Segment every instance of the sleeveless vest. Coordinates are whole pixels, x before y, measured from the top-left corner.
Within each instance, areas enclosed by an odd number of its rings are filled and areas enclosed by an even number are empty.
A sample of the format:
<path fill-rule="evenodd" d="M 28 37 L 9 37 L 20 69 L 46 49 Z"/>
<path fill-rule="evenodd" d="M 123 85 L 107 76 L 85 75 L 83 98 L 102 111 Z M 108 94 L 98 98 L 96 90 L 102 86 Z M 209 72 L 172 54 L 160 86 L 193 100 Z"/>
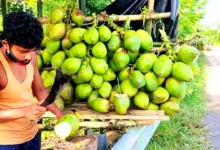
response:
<path fill-rule="evenodd" d="M 0 90 L 0 110 L 14 109 L 15 108 L 21 107 L 28 106 L 34 103 L 32 89 L 32 85 L 34 73 L 34 69 L 31 63 L 29 63 L 26 67 L 26 76 L 23 82 L 19 82 L 14 76 L 8 63 L 1 51 L 0 54 L 0 60 L 5 70 L 7 77 L 8 81 L 6 87 L 2 90 Z M 36 122 L 37 121 L 32 121 L 26 118 L 21 118 L 14 120 L 1 123 L 0 124 L 0 145 L 22 144 L 31 139 L 37 134 L 38 130 L 38 126 Z"/>

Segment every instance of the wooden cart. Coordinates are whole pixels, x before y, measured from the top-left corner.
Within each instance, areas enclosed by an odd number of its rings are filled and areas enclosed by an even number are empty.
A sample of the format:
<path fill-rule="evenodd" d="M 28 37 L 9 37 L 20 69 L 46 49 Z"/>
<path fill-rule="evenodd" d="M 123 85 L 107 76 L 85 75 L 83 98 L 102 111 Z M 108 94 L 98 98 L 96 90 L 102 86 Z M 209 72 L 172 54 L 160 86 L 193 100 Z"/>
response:
<path fill-rule="evenodd" d="M 129 109 L 126 115 L 119 115 L 112 111 L 107 114 L 99 113 L 89 108 L 87 103 L 81 103 L 77 103 L 69 106 L 64 109 L 64 113 L 69 113 L 78 114 L 78 120 L 84 120 L 80 122 L 80 127 L 89 129 L 92 128 L 106 128 L 111 129 L 123 127 L 131 127 L 118 141 L 112 148 L 112 150 L 120 150 L 122 146 L 125 150 L 141 149 L 145 149 L 147 145 L 161 121 L 169 121 L 169 117 L 165 115 L 163 110 L 159 110 L 155 111 L 151 110 L 142 110 L 135 108 L 129 108 Z M 106 149 L 107 145 L 108 136 L 106 134 L 102 135 L 95 134 L 91 132 L 87 133 L 89 134 L 96 135 L 98 139 L 97 144 L 98 149 L 102 150 Z M 42 117 L 56 117 L 53 113 L 48 112 Z M 39 128 L 48 130 L 48 126 L 39 123 Z M 87 121 L 87 120 L 96 119 L 100 121 L 93 122 Z"/>
<path fill-rule="evenodd" d="M 80 127 L 91 128 L 112 128 L 122 126 L 126 126 L 130 128 L 117 142 L 112 148 L 112 150 L 121 150 L 122 148 L 125 150 L 144 150 L 147 146 L 154 133 L 161 121 L 168 121 L 169 117 L 164 114 L 164 111 L 160 110 L 156 111 L 142 110 L 134 108 L 129 108 L 127 115 L 118 115 L 113 111 L 107 114 L 98 113 L 92 110 L 88 107 L 86 103 L 77 103 L 72 105 L 65 108 L 64 113 L 71 113 L 78 112 L 80 120 L 85 120 L 81 122 L 80 123 Z M 160 18 L 169 18 L 171 14 L 170 12 L 162 13 L 157 13 L 153 12 L 154 4 L 154 0 L 148 0 L 149 15 L 148 13 L 143 18 L 143 15 L 115 15 L 109 16 L 115 21 L 126 21 L 127 17 L 129 17 L 130 21 L 140 20 L 147 19 L 150 23 L 149 32 L 151 32 L 152 26 L 152 21 Z M 50 22 L 49 18 L 42 17 L 42 1 L 38 0 L 38 20 L 43 24 Z M 97 149 L 101 150 L 105 150 L 106 148 L 106 141 L 107 140 L 102 138 L 106 138 L 106 135 L 99 139 L 97 145 Z M 6 4 L 6 0 L 1 0 L 3 16 L 5 15 L 7 11 Z M 166 51 L 166 48 L 157 47 L 153 47 L 152 51 L 156 52 L 159 51 Z M 91 22 L 93 18 L 90 16 L 85 16 L 85 22 Z M 92 122 L 86 121 L 86 120 L 93 119 L 106 120 L 104 121 Z M 56 117 L 49 112 L 48 112 L 42 117 Z M 40 129 L 44 129 L 46 125 L 39 124 Z M 86 0 L 81 0 L 82 5 Z M 99 21 L 105 20 L 101 17 Z"/>

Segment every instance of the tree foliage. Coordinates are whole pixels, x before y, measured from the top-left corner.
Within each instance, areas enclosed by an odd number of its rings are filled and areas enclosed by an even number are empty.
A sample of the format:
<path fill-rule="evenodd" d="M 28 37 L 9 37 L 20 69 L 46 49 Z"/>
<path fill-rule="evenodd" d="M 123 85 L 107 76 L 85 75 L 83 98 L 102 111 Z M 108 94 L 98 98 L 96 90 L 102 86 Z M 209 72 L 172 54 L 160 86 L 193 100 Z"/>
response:
<path fill-rule="evenodd" d="M 219 43 L 220 41 L 220 20 L 214 27 L 206 26 L 202 25 L 204 26 L 200 26 L 200 30 L 199 28 L 198 33 L 202 38 L 205 42 L 210 44 Z"/>
<path fill-rule="evenodd" d="M 182 41 L 189 39 L 196 35 L 199 28 L 199 21 L 204 17 L 205 13 L 204 7 L 207 3 L 207 0 L 180 0 L 180 21 L 179 26 L 180 24 L 179 31 L 179 40 Z"/>
<path fill-rule="evenodd" d="M 86 0 L 86 15 L 92 15 L 90 14 L 98 12 L 102 10 L 112 2 L 112 0 Z"/>
<path fill-rule="evenodd" d="M 50 14 L 53 9 L 57 7 L 64 7 L 69 4 L 71 4 L 75 1 L 73 0 L 44 0 L 43 3 L 43 16 L 48 17 L 49 17 Z"/>
<path fill-rule="evenodd" d="M 9 2 L 7 3 L 8 11 L 9 12 L 11 12 L 22 11 L 24 8 L 23 2 L 21 0 L 17 0 L 19 1 Z M 29 6 L 26 2 L 25 7 L 25 11 L 30 14 L 33 14 L 33 7 L 29 7 Z"/>

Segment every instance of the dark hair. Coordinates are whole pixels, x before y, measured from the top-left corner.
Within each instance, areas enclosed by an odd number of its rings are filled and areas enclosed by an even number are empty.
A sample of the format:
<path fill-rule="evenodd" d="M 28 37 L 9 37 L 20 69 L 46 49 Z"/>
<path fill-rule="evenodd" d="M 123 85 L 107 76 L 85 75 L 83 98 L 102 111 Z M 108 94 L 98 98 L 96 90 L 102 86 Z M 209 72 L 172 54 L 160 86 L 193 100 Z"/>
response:
<path fill-rule="evenodd" d="M 2 33 L 0 38 L 6 39 L 10 44 L 15 45 L 21 46 L 21 47 L 30 49 L 33 48 L 40 48 L 43 37 L 43 30 L 41 25 L 39 21 L 33 16 L 25 12 L 21 11 L 17 12 L 12 12 L 8 14 L 4 17 L 3 24 L 3 33 Z"/>

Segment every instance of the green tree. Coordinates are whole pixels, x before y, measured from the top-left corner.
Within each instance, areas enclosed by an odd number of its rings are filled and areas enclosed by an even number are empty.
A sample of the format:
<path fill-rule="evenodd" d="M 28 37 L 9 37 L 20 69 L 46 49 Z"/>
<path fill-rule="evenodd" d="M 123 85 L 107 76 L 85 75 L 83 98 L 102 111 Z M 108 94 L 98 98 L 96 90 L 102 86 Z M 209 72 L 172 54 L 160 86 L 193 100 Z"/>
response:
<path fill-rule="evenodd" d="M 8 12 L 12 12 L 21 11 L 24 9 L 24 3 L 23 5 L 24 2 L 20 0 L 12 2 L 8 2 L 7 4 L 8 10 Z M 33 8 L 32 7 L 28 7 L 30 6 L 26 3 L 25 4 L 25 11 L 30 14 L 33 14 Z"/>
<path fill-rule="evenodd" d="M 53 9 L 57 7 L 65 7 L 65 5 L 70 4 L 72 4 L 74 0 L 44 0 L 43 3 L 43 16 L 48 17 L 49 17 L 50 14 Z"/>
<path fill-rule="evenodd" d="M 110 0 L 86 0 L 86 15 L 92 15 L 92 13 L 96 13 L 101 11 L 102 10 L 114 1 Z"/>
<path fill-rule="evenodd" d="M 180 0 L 180 12 L 179 35 L 179 39 L 180 41 L 184 41 L 193 37 L 196 35 L 199 28 L 199 21 L 204 17 L 205 13 L 204 7 L 207 3 L 207 0 Z"/>
<path fill-rule="evenodd" d="M 23 3 L 24 1 L 20 0 L 8 0 L 7 3 L 8 12 L 11 12 L 22 11 L 24 6 Z M 35 15 L 36 13 L 36 9 L 34 8 L 36 8 L 34 4 L 36 4 L 36 0 L 27 0 L 29 1 L 25 1 L 26 3 L 25 8 L 27 13 L 28 13 Z M 1 12 L 2 14 L 2 7 L 0 4 L 0 31 L 4 30 L 3 29 L 2 24 L 3 19 L 2 16 Z M 33 5 L 28 5 L 31 4 Z"/>
<path fill-rule="evenodd" d="M 213 27 L 201 25 L 199 30 L 198 31 L 198 32 L 202 39 L 204 39 L 206 43 L 212 44 L 216 43 L 220 43 L 220 21 L 218 22 L 217 23 L 214 27 Z"/>

